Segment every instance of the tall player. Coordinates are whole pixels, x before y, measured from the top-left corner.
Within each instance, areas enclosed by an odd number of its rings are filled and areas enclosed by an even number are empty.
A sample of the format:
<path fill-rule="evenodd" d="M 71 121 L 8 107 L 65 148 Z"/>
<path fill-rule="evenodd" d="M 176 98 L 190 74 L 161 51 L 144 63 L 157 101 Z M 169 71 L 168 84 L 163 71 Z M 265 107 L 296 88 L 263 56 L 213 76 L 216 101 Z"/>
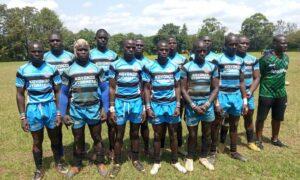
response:
<path fill-rule="evenodd" d="M 143 40 L 141 39 L 137 39 L 136 42 L 135 58 L 141 62 L 144 66 L 153 63 L 153 61 L 144 56 L 143 51 L 144 53 L 144 48 L 145 44 Z M 144 143 L 144 153 L 145 155 L 149 155 L 149 130 L 147 118 L 145 113 L 143 117 L 144 118 L 141 124 L 141 135 L 143 139 Z"/>
<path fill-rule="evenodd" d="M 168 57 L 171 61 L 173 63 L 179 66 L 179 67 L 181 71 L 182 66 L 187 62 L 187 59 L 182 55 L 178 53 L 177 48 L 177 41 L 175 37 L 169 37 L 168 40 L 169 49 L 169 53 Z M 182 125 L 180 121 L 178 124 L 177 132 L 177 136 L 178 146 L 179 147 L 178 152 L 183 155 L 187 155 L 186 151 L 182 148 L 183 143 L 182 132 Z M 166 126 L 164 126 L 161 145 L 162 147 L 163 149 L 164 147 L 166 131 Z M 183 117 L 184 110 L 183 105 L 184 107 L 184 101 L 181 101 L 180 116 Z"/>
<path fill-rule="evenodd" d="M 272 122 L 271 120 L 272 128 L 272 134 L 271 141 L 274 146 L 282 147 L 287 146 L 278 139 L 281 123 L 284 119 L 285 110 L 287 105 L 287 94 L 285 86 L 285 78 L 288 67 L 289 61 L 289 56 L 285 53 L 287 49 L 287 38 L 283 35 L 276 35 L 273 39 L 273 46 L 274 50 L 267 53 L 259 60 L 260 64 L 261 77 L 259 93 L 259 99 L 257 116 L 256 125 L 256 136 L 258 140 L 257 145 L 263 150 L 262 135 L 264 123 L 265 119 L 266 119 L 270 109 L 272 109 Z"/>
<path fill-rule="evenodd" d="M 183 97 L 187 103 L 186 108 L 186 122 L 189 133 L 188 142 L 188 153 L 185 166 L 188 171 L 193 171 L 193 159 L 195 154 L 197 141 L 198 124 L 201 120 L 202 130 L 202 144 L 201 148 L 200 161 L 204 166 L 210 170 L 214 170 L 214 166 L 207 159 L 208 155 L 211 135 L 211 127 L 212 123 L 215 119 L 213 103 L 218 94 L 219 82 L 219 75 L 217 66 L 205 60 L 208 50 L 206 43 L 202 40 L 197 40 L 193 46 L 193 51 L 195 54 L 195 58 L 191 61 L 187 63 L 183 66 L 182 72 L 181 89 Z"/>
<path fill-rule="evenodd" d="M 74 60 L 74 56 L 71 52 L 64 50 L 63 41 L 63 39 L 61 33 L 57 31 L 54 31 L 49 35 L 48 40 L 50 47 L 50 51 L 46 52 L 44 55 L 44 61 L 45 61 L 50 64 L 55 66 L 58 71 L 60 75 L 72 64 Z M 60 146 L 62 146 L 62 137 L 63 139 L 62 132 L 62 126 L 60 126 L 59 134 Z M 62 156 L 64 155 L 63 148 L 64 147 L 59 148 L 62 150 L 61 155 Z"/>
<path fill-rule="evenodd" d="M 101 135 L 101 123 L 100 118 L 101 110 L 101 94 L 99 94 L 99 87 L 104 77 L 104 71 L 98 67 L 89 60 L 89 53 L 90 47 L 87 41 L 83 39 L 78 39 L 74 45 L 74 50 L 76 57 L 74 62 L 62 75 L 63 84 L 61 90 L 62 90 L 60 98 L 61 102 L 61 112 L 64 117 L 64 122 L 67 126 L 72 124 L 72 132 L 74 137 L 73 152 L 73 164 L 66 177 L 71 178 L 80 172 L 83 165 L 82 161 L 85 150 L 85 125 L 87 124 L 89 128 L 90 134 L 93 140 L 93 146 L 96 156 L 95 164 L 97 165 L 97 169 L 100 175 L 104 176 L 107 174 L 107 170 L 104 164 L 104 150 Z"/>
<path fill-rule="evenodd" d="M 171 61 L 168 57 L 169 49 L 169 44 L 165 41 L 159 41 L 157 45 L 157 49 L 158 55 L 157 59 L 153 63 L 148 66 L 145 66 L 146 82 L 144 88 L 145 94 L 146 108 L 149 119 L 149 121 L 152 125 L 154 132 L 154 164 L 150 172 L 153 175 L 157 174 L 161 166 L 160 151 L 161 143 L 161 139 L 163 135 L 163 127 L 166 125 L 168 129 L 169 133 L 172 158 L 171 162 L 174 167 L 179 171 L 183 173 L 187 172 L 185 168 L 178 162 L 178 152 L 177 129 L 178 125 L 181 121 L 180 116 L 180 82 L 179 84 L 180 76 L 180 71 L 178 66 Z"/>
<path fill-rule="evenodd" d="M 44 137 L 44 127 L 46 127 L 51 144 L 51 148 L 54 156 L 55 166 L 58 172 L 66 174 L 67 170 L 63 165 L 61 161 L 62 159 L 62 146 L 60 138 L 59 140 L 59 135 L 61 123 L 61 114 L 59 110 L 59 105 L 58 101 L 59 97 L 61 80 L 59 73 L 55 67 L 43 61 L 43 56 L 44 50 L 43 45 L 39 42 L 35 41 L 30 43 L 28 48 L 29 52 L 29 62 L 19 68 L 16 75 L 16 81 L 17 93 L 16 97 L 18 109 L 19 110 L 22 129 L 26 132 L 30 131 L 33 139 L 33 144 L 32 151 L 36 168 L 33 179 L 37 180 L 43 178 L 42 159 L 43 154 L 42 145 Z M 25 107 L 25 91 L 27 91 L 28 98 L 26 108 Z"/>
<path fill-rule="evenodd" d="M 236 54 L 238 43 L 238 37 L 233 34 L 229 34 L 225 39 L 224 53 L 219 56 L 217 61 L 220 74 L 220 89 L 217 102 L 215 104 L 215 109 L 217 113 L 216 119 L 213 124 L 212 132 L 213 134 L 212 138 L 211 153 L 211 162 L 213 162 L 215 158 L 216 152 L 216 148 L 218 140 L 219 128 L 221 125 L 225 114 L 229 115 L 225 119 L 224 124 L 229 124 L 231 145 L 230 143 L 230 154 L 232 158 L 237 159 L 242 161 L 246 161 L 246 158 L 244 156 L 237 152 L 237 132 L 239 119 L 241 114 L 246 114 L 248 109 L 248 103 L 245 85 L 244 78 L 244 74 L 245 68 L 244 64 L 243 59 L 237 56 Z"/>
<path fill-rule="evenodd" d="M 109 174 L 111 178 L 115 178 L 121 169 L 121 152 L 123 144 L 123 140 L 126 127 L 127 120 L 131 121 L 130 122 L 130 131 L 131 151 L 131 155 L 132 163 L 136 170 L 141 171 L 145 171 L 144 167 L 139 160 L 139 129 L 142 121 L 143 107 L 143 101 L 141 93 L 142 83 L 142 73 L 143 65 L 140 61 L 135 58 L 135 50 L 136 46 L 134 40 L 125 40 L 123 44 L 123 57 L 114 62 L 110 66 L 109 74 L 110 92 L 110 109 L 109 107 L 110 115 L 109 119 L 112 123 L 116 124 L 117 134 L 114 149 L 115 156 L 114 163 L 113 167 Z"/>
<path fill-rule="evenodd" d="M 111 124 L 107 117 L 108 117 L 109 101 L 109 86 L 108 75 L 109 67 L 111 63 L 118 59 L 118 58 L 117 54 L 113 51 L 107 48 L 109 37 L 109 36 L 108 32 L 104 29 L 100 29 L 98 30 L 97 30 L 95 38 L 97 46 L 90 51 L 90 58 L 93 63 L 94 63 L 100 68 L 104 70 L 105 74 L 107 80 L 105 82 L 101 83 L 101 96 L 103 107 L 101 117 L 102 121 L 106 121 L 108 127 L 108 131 L 110 156 L 113 160 L 113 152 L 114 144 L 116 136 L 116 130 L 113 124 Z"/>
<path fill-rule="evenodd" d="M 244 121 L 244 127 L 246 131 L 246 136 L 248 144 L 248 148 L 255 151 L 260 151 L 260 150 L 256 145 L 254 142 L 254 134 L 253 115 L 255 106 L 253 93 L 257 88 L 259 84 L 260 79 L 259 62 L 256 58 L 248 53 L 247 52 L 249 45 L 250 41 L 247 37 L 243 35 L 239 37 L 239 44 L 237 48 L 237 56 L 241 57 L 244 61 L 245 67 L 245 71 L 244 75 L 247 94 L 248 102 L 248 113 L 243 115 Z M 227 131 L 228 131 L 228 127 L 223 125 L 222 124 L 220 142 L 224 145 L 219 147 L 225 147 L 224 143 L 225 143 Z"/>

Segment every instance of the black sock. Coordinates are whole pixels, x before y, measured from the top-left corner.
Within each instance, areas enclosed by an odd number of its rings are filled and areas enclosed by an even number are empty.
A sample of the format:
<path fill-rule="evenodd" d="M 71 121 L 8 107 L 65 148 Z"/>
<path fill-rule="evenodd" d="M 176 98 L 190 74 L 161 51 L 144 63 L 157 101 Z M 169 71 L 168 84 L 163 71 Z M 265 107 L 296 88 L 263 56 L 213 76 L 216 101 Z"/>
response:
<path fill-rule="evenodd" d="M 246 134 L 248 143 L 249 143 L 253 142 L 253 138 L 254 134 L 253 130 L 246 130 Z"/>
<path fill-rule="evenodd" d="M 40 152 L 33 152 L 34 161 L 36 166 L 36 169 L 41 170 L 42 168 L 42 152 L 38 151 Z"/>

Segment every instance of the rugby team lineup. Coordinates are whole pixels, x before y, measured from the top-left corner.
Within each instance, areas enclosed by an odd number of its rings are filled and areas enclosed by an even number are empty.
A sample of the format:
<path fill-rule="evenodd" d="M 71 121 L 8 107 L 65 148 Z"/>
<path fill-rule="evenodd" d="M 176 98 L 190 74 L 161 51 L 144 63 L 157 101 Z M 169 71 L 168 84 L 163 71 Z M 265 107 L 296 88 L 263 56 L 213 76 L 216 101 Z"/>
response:
<path fill-rule="evenodd" d="M 99 29 L 95 34 L 96 47 L 91 47 L 85 39 L 77 39 L 74 44 L 74 54 L 64 50 L 62 34 L 58 31 L 54 31 L 50 34 L 48 40 L 51 49 L 46 53 L 42 43 L 38 40 L 30 42 L 28 46 L 28 61 L 17 70 L 15 86 L 17 90 L 16 96 L 22 129 L 26 132 L 30 132 L 33 140 L 32 153 L 36 169 L 32 179 L 42 179 L 44 175 L 42 145 L 45 128 L 48 133 L 57 172 L 68 178 L 72 178 L 84 169 L 83 162 L 86 153 L 85 144 L 85 126 L 88 126 L 93 142 L 93 154 L 89 160 L 95 165 L 100 176 L 114 178 L 118 176 L 122 166 L 122 150 L 126 124 L 130 124 L 130 157 L 134 170 L 149 173 L 154 176 L 159 173 L 162 165 L 161 153 L 165 147 L 166 132 L 169 132 L 171 155 L 171 165 L 180 173 L 196 173 L 194 167 L 194 158 L 199 159 L 200 163 L 208 170 L 213 171 L 218 160 L 217 154 L 224 152 L 226 145 L 226 139 L 229 130 L 230 148 L 229 157 L 246 163 L 249 159 L 238 151 L 238 125 L 241 117 L 246 132 L 247 146 L 250 150 L 258 152 L 265 150 L 262 139 L 264 122 L 272 108 L 272 131 L 271 144 L 278 147 L 288 147 L 279 138 L 280 127 L 285 115 L 287 97 L 285 76 L 288 68 L 289 58 L 286 53 L 287 47 L 287 38 L 283 35 L 274 35 L 272 45 L 272 49 L 264 51 L 259 59 L 248 53 L 250 42 L 247 36 L 230 33 L 225 37 L 223 52 L 217 53 L 212 51 L 212 41 L 208 34 L 195 40 L 189 58 L 177 52 L 177 40 L 173 35 L 156 43 L 156 59 L 148 59 L 144 54 L 145 42 L 141 39 L 125 39 L 122 45 L 122 54 L 118 54 L 108 48 L 109 34 L 105 29 Z M 70 128 L 74 137 L 72 162 L 69 168 L 64 160 L 64 151 L 62 129 L 63 125 Z M 151 169 L 146 169 L 140 159 L 140 147 L 143 147 L 143 155 L 150 156 L 153 161 Z M 109 144 L 104 144 L 102 138 L 102 127 L 107 125 Z M 199 153 L 197 147 L 197 139 L 198 125 L 202 128 L 201 147 Z M 255 102 L 254 93 L 257 89 L 259 95 L 256 120 L 252 120 L 255 112 Z M 184 139 L 182 135 L 182 126 L 186 126 L 188 130 L 188 138 Z M 185 157 L 184 164 L 180 163 L 178 159 L 179 155 Z M 149 134 L 149 125 L 153 130 L 153 137 Z M 109 170 L 106 159 L 113 164 Z M 152 144 L 149 139 L 153 138 Z M 140 145 L 140 135 L 142 140 Z"/>

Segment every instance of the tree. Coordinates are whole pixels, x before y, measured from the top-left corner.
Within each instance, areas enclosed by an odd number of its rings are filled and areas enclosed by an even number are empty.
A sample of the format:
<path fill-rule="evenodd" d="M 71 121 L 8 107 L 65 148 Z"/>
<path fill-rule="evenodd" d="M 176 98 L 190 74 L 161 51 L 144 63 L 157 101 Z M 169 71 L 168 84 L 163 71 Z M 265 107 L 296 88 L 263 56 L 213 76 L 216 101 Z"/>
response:
<path fill-rule="evenodd" d="M 39 13 L 37 13 L 34 19 L 34 23 L 35 25 L 34 30 L 33 39 L 37 39 L 41 40 L 46 48 L 47 49 L 49 49 L 48 37 L 51 33 L 52 31 L 56 30 L 61 31 L 63 27 L 63 25 L 58 16 L 55 12 L 47 8 L 43 8 Z"/>
<path fill-rule="evenodd" d="M 217 20 L 217 19 L 213 17 L 214 18 L 208 18 L 203 20 L 202 23 L 203 23 L 201 27 L 198 31 L 198 37 L 201 37 L 207 35 L 211 37 L 213 43 L 212 45 L 212 49 L 217 51 L 221 51 L 224 45 L 224 38 L 226 31 L 226 27 L 222 25 L 222 23 Z"/>
<path fill-rule="evenodd" d="M 80 30 L 78 33 L 77 32 L 75 36 L 76 40 L 81 38 L 86 40 L 90 45 L 92 47 L 96 46 L 95 45 L 95 32 L 92 30 L 90 30 L 86 28 L 82 29 L 84 30 Z"/>
<path fill-rule="evenodd" d="M 119 55 L 122 51 L 122 43 L 126 38 L 127 37 L 123 34 L 121 33 L 117 33 L 119 34 L 116 34 L 112 36 L 111 37 L 109 40 L 109 48 L 118 53 Z"/>
<path fill-rule="evenodd" d="M 266 48 L 271 45 L 274 28 L 274 25 L 270 22 L 268 20 L 264 15 L 260 13 L 256 13 L 243 21 L 241 28 L 241 32 L 240 33 L 247 36 L 250 40 L 250 49 L 253 50 L 261 50 Z"/>
<path fill-rule="evenodd" d="M 153 42 L 155 44 L 157 44 L 159 40 L 166 40 L 171 36 L 175 37 L 178 43 L 178 51 L 180 52 L 185 49 L 188 48 L 188 41 L 187 28 L 185 23 L 181 29 L 180 26 L 175 25 L 172 23 L 168 23 L 170 24 L 164 24 L 159 30 L 155 37 L 154 35 Z"/>
<path fill-rule="evenodd" d="M 172 23 L 168 23 L 170 24 L 163 24 L 162 28 L 159 29 L 156 35 L 153 40 L 153 43 L 156 44 L 161 40 L 167 40 L 168 37 L 173 36 L 177 38 L 179 34 L 180 30 L 180 26 L 177 26 Z"/>
<path fill-rule="evenodd" d="M 71 31 L 70 31 L 66 28 L 62 28 L 61 32 L 63 39 L 64 49 L 68 50 L 69 51 L 73 52 L 73 45 L 76 39 L 75 34 Z"/>
<path fill-rule="evenodd" d="M 180 31 L 178 38 L 178 46 L 179 44 L 178 49 L 180 49 L 182 52 L 182 50 L 186 50 L 190 48 L 188 41 L 188 37 L 186 24 L 183 24 L 183 25 Z"/>
<path fill-rule="evenodd" d="M 224 38 L 226 30 L 226 27 L 221 24 L 217 19 L 213 17 L 214 18 L 208 18 L 203 20 L 203 26 L 202 24 L 201 29 L 198 30 L 198 37 L 201 37 L 207 35 L 211 37 L 213 43 L 212 45 L 212 49 L 215 50 L 220 51 L 222 48 L 224 44 Z"/>
<path fill-rule="evenodd" d="M 296 31 L 297 29 L 297 24 L 283 21 L 284 20 L 278 20 L 276 25 L 275 26 L 274 35 L 283 34 L 283 35 L 287 35 Z"/>
<path fill-rule="evenodd" d="M 287 36 L 288 40 L 288 49 L 291 50 L 295 50 L 299 51 L 300 49 L 300 30 L 298 30 L 296 31 L 291 33 Z"/>

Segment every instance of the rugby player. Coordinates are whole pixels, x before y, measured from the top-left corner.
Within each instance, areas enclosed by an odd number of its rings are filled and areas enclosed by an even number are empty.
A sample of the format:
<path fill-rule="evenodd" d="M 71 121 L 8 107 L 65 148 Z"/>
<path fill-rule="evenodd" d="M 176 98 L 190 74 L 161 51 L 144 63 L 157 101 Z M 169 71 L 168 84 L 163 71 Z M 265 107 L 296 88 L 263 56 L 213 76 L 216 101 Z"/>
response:
<path fill-rule="evenodd" d="M 112 125 L 108 119 L 107 120 L 108 115 L 109 103 L 109 84 L 108 77 L 109 67 L 112 62 L 118 59 L 118 58 L 117 54 L 113 51 L 107 48 L 108 40 L 109 40 L 109 36 L 108 32 L 104 29 L 100 29 L 98 30 L 97 30 L 95 38 L 97 46 L 90 51 L 90 57 L 91 61 L 97 65 L 98 67 L 103 69 L 107 80 L 105 82 L 101 83 L 101 96 L 103 107 L 102 111 L 101 116 L 102 121 L 106 121 L 108 127 L 109 147 L 109 155 L 112 160 L 113 158 L 113 152 L 114 144 L 116 136 L 116 130 L 113 123 Z"/>
<path fill-rule="evenodd" d="M 264 124 L 265 119 L 266 119 L 270 109 L 272 109 L 272 119 L 271 123 L 272 127 L 272 134 L 271 143 L 276 146 L 281 147 L 287 146 L 278 139 L 281 123 L 284 119 L 285 110 L 287 105 L 287 94 L 285 86 L 285 78 L 288 67 L 289 61 L 289 57 L 285 52 L 287 49 L 287 38 L 283 35 L 277 35 L 273 37 L 273 45 L 274 51 L 267 52 L 264 56 L 260 58 L 259 63 L 260 70 L 261 74 L 260 86 L 259 91 L 259 98 L 257 115 L 256 126 L 256 130 L 257 144 L 260 149 L 263 149 L 262 139 L 262 135 Z"/>
<path fill-rule="evenodd" d="M 239 119 L 241 114 L 246 114 L 248 110 L 248 103 L 245 85 L 244 78 L 244 73 L 245 69 L 244 62 L 242 58 L 236 55 L 237 48 L 238 44 L 238 38 L 235 34 L 230 34 L 225 37 L 225 41 L 224 52 L 218 57 L 217 62 L 220 74 L 220 85 L 218 97 L 217 101 L 215 104 L 215 110 L 217 115 L 215 120 L 212 126 L 212 140 L 210 161 L 213 163 L 215 159 L 216 155 L 216 148 L 218 141 L 219 130 L 223 120 L 225 118 L 224 124 L 227 125 L 229 124 L 230 136 L 230 154 L 232 158 L 240 160 L 245 162 L 247 160 L 244 156 L 237 152 L 237 131 Z"/>
<path fill-rule="evenodd" d="M 54 31 L 49 35 L 48 40 L 50 47 L 50 51 L 46 52 L 44 55 L 44 61 L 45 61 L 50 64 L 55 66 L 58 71 L 61 76 L 64 70 L 65 70 L 73 63 L 74 59 L 74 54 L 68 51 L 64 50 L 63 41 L 63 39 L 61 33 L 57 31 Z M 64 155 L 62 143 L 62 137 L 63 139 L 62 132 L 62 126 L 58 127 L 60 128 L 58 137 L 60 141 L 61 151 L 62 149 L 61 156 L 63 156 Z"/>
<path fill-rule="evenodd" d="M 60 75 L 73 63 L 74 59 L 74 54 L 68 51 L 64 50 L 63 41 L 63 39 L 61 33 L 57 31 L 54 31 L 49 35 L 48 40 L 50 47 L 50 51 L 46 52 L 44 55 L 44 60 L 50 64 L 55 66 L 58 71 L 59 71 Z"/>
<path fill-rule="evenodd" d="M 211 125 L 215 118 L 214 112 L 213 103 L 218 94 L 219 82 L 219 75 L 218 71 L 217 66 L 205 60 L 208 52 L 208 48 L 206 44 L 203 40 L 197 40 L 193 46 L 193 51 L 196 57 L 191 61 L 185 64 L 182 69 L 181 90 L 183 97 L 187 103 L 185 108 L 186 116 L 186 122 L 189 133 L 188 140 L 188 153 L 185 166 L 188 171 L 193 171 L 193 160 L 195 153 L 197 141 L 198 124 L 201 120 L 202 128 L 202 144 L 201 148 L 200 161 L 204 166 L 210 170 L 214 170 L 214 166 L 207 159 L 208 155 L 210 142 L 211 138 Z"/>
<path fill-rule="evenodd" d="M 143 101 L 141 93 L 142 79 L 142 73 L 143 65 L 140 61 L 135 58 L 135 52 L 136 46 L 134 40 L 125 40 L 123 44 L 123 57 L 114 62 L 110 66 L 109 74 L 110 94 L 110 109 L 109 107 L 110 114 L 109 118 L 111 122 L 116 124 L 117 131 L 115 144 L 114 149 L 115 158 L 113 167 L 109 174 L 111 178 L 115 178 L 121 169 L 121 153 L 126 125 L 127 120 L 131 121 L 130 122 L 130 131 L 131 151 L 131 155 L 132 163 L 136 170 L 137 170 L 142 172 L 146 170 L 139 160 L 139 129 L 142 121 L 143 105 Z"/>
<path fill-rule="evenodd" d="M 177 52 L 177 41 L 175 37 L 170 37 L 168 38 L 169 50 L 169 54 L 168 56 L 172 63 L 173 63 L 179 66 L 179 67 L 181 71 L 182 66 L 187 62 L 187 59 L 182 55 Z M 187 155 L 187 153 L 182 147 L 183 143 L 182 132 L 182 125 L 180 121 L 178 124 L 177 133 L 178 149 L 178 153 L 179 153 L 185 156 Z M 166 131 L 166 123 L 163 128 L 163 133 L 162 137 L 161 148 L 164 148 Z M 180 115 L 182 119 L 184 115 L 184 101 L 181 100 Z"/>
<path fill-rule="evenodd" d="M 59 73 L 55 67 L 43 61 L 44 48 L 40 42 L 35 41 L 30 43 L 28 48 L 29 58 L 29 62 L 19 68 L 16 75 L 16 85 L 17 91 L 16 98 L 18 109 L 20 114 L 21 126 L 26 133 L 30 131 L 33 139 L 33 144 L 32 151 L 36 168 L 33 179 L 37 180 L 43 178 L 42 161 L 42 153 L 43 155 L 42 145 L 44 137 L 44 127 L 45 125 L 51 143 L 51 147 L 54 157 L 56 170 L 61 173 L 66 173 L 67 171 L 62 162 L 62 144 L 59 136 L 61 121 L 61 114 L 59 110 L 59 106 L 58 97 L 59 97 L 61 80 Z M 27 92 L 28 98 L 25 111 L 25 91 Z"/>
<path fill-rule="evenodd" d="M 246 131 L 246 136 L 248 144 L 248 148 L 255 151 L 260 151 L 260 150 L 256 145 L 254 142 L 254 136 L 253 115 L 255 106 L 253 93 L 257 88 L 259 84 L 260 78 L 259 63 L 257 59 L 253 56 L 248 53 L 247 52 L 247 51 L 249 47 L 249 39 L 245 36 L 241 35 L 243 36 L 239 36 L 239 43 L 237 49 L 237 56 L 241 57 L 244 61 L 245 67 L 245 71 L 244 75 L 248 101 L 248 113 L 243 115 L 244 121 L 244 127 Z M 220 143 L 224 145 L 219 147 L 225 147 L 224 143 L 225 143 L 228 130 L 228 126 L 226 126 L 222 125 L 220 137 Z"/>
<path fill-rule="evenodd" d="M 171 151 L 172 155 L 171 160 L 173 166 L 179 171 L 183 173 L 187 172 L 185 168 L 178 162 L 178 152 L 177 129 L 178 125 L 181 121 L 180 116 L 180 87 L 179 83 L 180 77 L 180 71 L 178 66 L 170 61 L 172 60 L 168 58 L 169 48 L 167 41 L 159 41 L 157 45 L 158 56 L 156 60 L 151 64 L 144 69 L 146 77 L 145 80 L 146 80 L 144 88 L 145 97 L 147 114 L 149 118 L 149 121 L 152 125 L 154 132 L 154 164 L 150 172 L 153 175 L 157 174 L 161 167 L 160 160 L 161 162 L 160 154 L 161 140 L 163 133 L 163 127 L 165 123 L 169 132 Z"/>
<path fill-rule="evenodd" d="M 212 41 L 210 37 L 211 36 L 206 35 L 200 38 L 200 39 L 204 41 L 206 43 L 208 50 L 208 52 L 205 58 L 205 60 L 206 60 L 215 64 L 216 60 L 218 56 L 218 54 L 212 51 Z M 195 56 L 195 55 L 193 52 L 190 56 L 190 59 L 193 60 Z"/>
<path fill-rule="evenodd" d="M 87 41 L 83 39 L 79 39 L 74 43 L 75 61 L 68 69 L 63 72 L 62 77 L 63 84 L 61 90 L 61 112 L 63 117 L 63 121 L 67 126 L 72 124 L 72 132 L 74 137 L 73 152 L 73 165 L 67 174 L 67 178 L 71 178 L 80 172 L 83 165 L 82 162 L 85 151 L 85 125 L 88 125 L 93 142 L 93 146 L 96 156 L 95 164 L 97 165 L 97 169 L 100 175 L 105 176 L 108 172 L 104 164 L 104 148 L 102 143 L 100 114 L 101 104 L 100 105 L 101 96 L 99 88 L 100 84 L 104 77 L 104 73 L 103 69 L 99 69 L 96 65 L 89 60 L 89 53 L 90 47 Z"/>
<path fill-rule="evenodd" d="M 145 43 L 144 42 L 142 39 L 136 39 L 136 45 L 135 58 L 141 62 L 144 66 L 153 63 L 153 61 L 152 61 L 143 55 Z M 143 116 L 143 121 L 141 124 L 141 135 L 143 139 L 144 145 L 144 153 L 145 155 L 149 155 L 149 130 L 147 118 L 145 113 Z"/>

